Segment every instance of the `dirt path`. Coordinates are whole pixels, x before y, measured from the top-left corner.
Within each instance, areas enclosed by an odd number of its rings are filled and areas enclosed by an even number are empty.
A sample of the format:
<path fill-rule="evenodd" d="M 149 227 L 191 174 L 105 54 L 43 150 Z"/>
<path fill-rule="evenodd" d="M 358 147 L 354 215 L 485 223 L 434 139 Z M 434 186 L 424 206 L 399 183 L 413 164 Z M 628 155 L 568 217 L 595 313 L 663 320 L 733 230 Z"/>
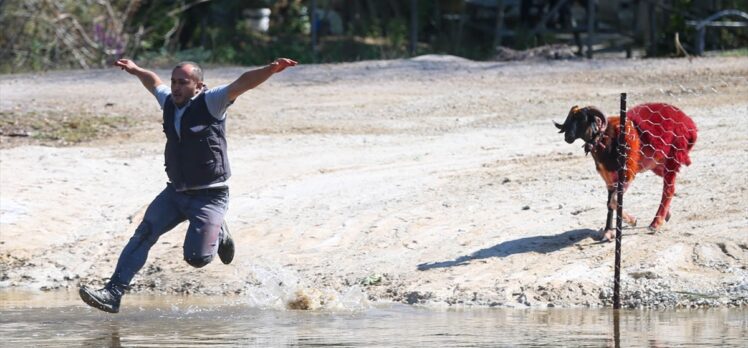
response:
<path fill-rule="evenodd" d="M 692 116 L 699 128 L 699 140 L 691 154 L 693 165 L 680 173 L 671 221 L 655 236 L 641 227 L 625 229 L 623 260 L 623 299 L 628 306 L 731 306 L 748 304 L 748 184 L 743 178 L 748 170 L 748 58 L 716 58 L 688 60 L 620 60 L 536 63 L 476 63 L 452 57 L 428 56 L 409 60 L 302 66 L 281 75 L 239 99 L 230 110 L 229 139 L 233 173 L 228 219 L 238 246 L 236 262 L 228 267 L 217 262 L 196 271 L 180 260 L 184 224 L 162 238 L 134 283 L 134 291 L 236 294 L 257 305 L 280 306 L 300 296 L 310 299 L 312 307 L 326 307 L 356 298 L 434 305 L 525 306 L 610 305 L 613 268 L 613 243 L 599 243 L 592 238 L 605 221 L 605 186 L 579 144 L 567 145 L 550 121 L 562 121 L 571 105 L 596 105 L 609 114 L 617 114 L 619 92 L 629 92 L 629 105 L 656 100 L 675 104 Z M 12 144 L 8 138 L 0 152 L 0 287 L 75 288 L 79 282 L 99 282 L 110 275 L 119 253 L 135 227 L 145 206 L 163 187 L 166 180 L 161 160 L 163 145 L 158 106 L 133 78 L 115 70 L 0 77 L 0 113 L 75 113 L 132 117 L 139 126 L 101 140 L 74 147 L 48 147 Z M 663 183 L 650 172 L 638 177 L 623 202 L 645 227 L 656 212 Z M 227 83 L 243 70 L 238 68 L 208 69 L 208 85 Z"/>

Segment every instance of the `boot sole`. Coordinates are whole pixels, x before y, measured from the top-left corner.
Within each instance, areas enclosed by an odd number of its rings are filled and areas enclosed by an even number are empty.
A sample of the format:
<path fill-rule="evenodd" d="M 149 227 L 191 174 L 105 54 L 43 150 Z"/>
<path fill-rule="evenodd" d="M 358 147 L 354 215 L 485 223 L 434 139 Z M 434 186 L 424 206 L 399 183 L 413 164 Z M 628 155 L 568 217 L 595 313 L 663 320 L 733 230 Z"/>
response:
<path fill-rule="evenodd" d="M 222 250 L 219 251 L 219 257 L 222 263 L 228 265 L 233 261 L 235 250 L 233 239 L 229 236 L 227 242 L 223 245 L 221 247 Z"/>
<path fill-rule="evenodd" d="M 222 263 L 227 265 L 231 263 L 233 260 L 235 252 L 235 246 L 227 225 L 225 221 L 224 221 L 221 229 L 225 232 L 226 238 L 225 244 L 223 241 L 220 242 L 218 250 L 218 255 Z"/>
<path fill-rule="evenodd" d="M 95 298 L 90 295 L 86 290 L 87 289 L 83 287 L 79 289 L 79 294 L 81 298 L 84 302 L 90 306 L 108 313 L 118 313 L 118 308 L 114 308 L 110 306 L 100 302 Z"/>

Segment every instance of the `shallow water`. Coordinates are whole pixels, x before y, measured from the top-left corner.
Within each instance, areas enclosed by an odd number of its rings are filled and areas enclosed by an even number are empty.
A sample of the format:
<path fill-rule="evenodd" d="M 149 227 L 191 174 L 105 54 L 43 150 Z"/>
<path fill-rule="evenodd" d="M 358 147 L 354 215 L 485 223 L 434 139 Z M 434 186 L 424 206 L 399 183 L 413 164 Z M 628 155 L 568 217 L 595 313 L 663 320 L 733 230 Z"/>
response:
<path fill-rule="evenodd" d="M 0 295 L 0 347 L 46 346 L 51 347 L 113 347 L 152 346 L 176 347 L 215 346 L 267 347 L 272 346 L 412 347 L 476 347 L 519 346 L 628 347 L 637 346 L 660 347 L 748 347 L 748 309 L 736 309 L 649 311 L 622 310 L 617 317 L 611 309 L 482 309 L 460 310 L 429 309 L 398 305 L 382 306 L 352 311 L 294 311 L 251 307 L 240 297 L 197 297 L 128 295 L 119 314 L 111 315 L 86 307 L 77 297 L 77 293 L 31 293 L 2 291 Z"/>

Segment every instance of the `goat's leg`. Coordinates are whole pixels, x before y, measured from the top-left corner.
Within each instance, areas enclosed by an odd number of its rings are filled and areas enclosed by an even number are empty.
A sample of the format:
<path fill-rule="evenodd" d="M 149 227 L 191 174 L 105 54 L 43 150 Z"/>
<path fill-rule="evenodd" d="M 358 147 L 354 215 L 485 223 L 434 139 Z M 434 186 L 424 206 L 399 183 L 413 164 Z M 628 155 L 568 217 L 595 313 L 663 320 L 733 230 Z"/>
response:
<path fill-rule="evenodd" d="M 622 211 L 622 217 L 624 221 L 625 222 L 630 226 L 634 227 L 637 226 L 637 219 L 636 217 L 632 215 L 627 213 L 626 211 Z"/>
<path fill-rule="evenodd" d="M 608 192 L 607 207 L 607 215 L 605 229 L 606 231 L 611 229 L 613 228 L 613 224 L 614 210 L 615 210 L 617 206 L 616 202 L 612 201 L 614 200 L 615 190 L 609 190 Z"/>
<path fill-rule="evenodd" d="M 622 211 L 622 215 L 623 221 L 627 223 L 630 226 L 635 227 L 637 224 L 637 219 L 636 217 L 632 215 L 627 213 L 623 208 Z M 627 190 L 629 186 L 633 179 L 633 177 L 632 176 L 629 180 L 624 183 L 624 187 L 623 189 L 624 195 Z M 615 198 L 616 204 L 615 209 L 617 209 L 618 204 L 617 199 L 617 195 Z"/>
<path fill-rule="evenodd" d="M 615 235 L 615 230 L 613 227 L 613 221 L 614 211 L 617 207 L 616 195 L 616 190 L 608 188 L 608 192 L 607 207 L 608 208 L 605 228 L 601 232 L 601 241 L 612 241 Z"/>
<path fill-rule="evenodd" d="M 676 171 L 669 171 L 663 174 L 664 181 L 662 197 L 660 205 L 655 217 L 649 227 L 649 230 L 654 232 L 659 230 L 664 223 L 670 219 L 671 215 L 669 210 L 671 201 L 675 191 L 675 185 Z"/>
<path fill-rule="evenodd" d="M 602 240 L 606 241 L 610 241 L 614 238 L 615 234 L 615 228 L 613 222 L 614 211 L 616 211 L 618 207 L 617 191 L 614 189 L 608 191 L 608 210 L 606 224 L 605 228 L 602 232 Z M 637 222 L 636 217 L 628 213 L 622 209 L 622 217 L 624 222 L 631 226 L 636 226 Z M 627 186 L 624 187 L 624 193 L 626 190 Z"/>

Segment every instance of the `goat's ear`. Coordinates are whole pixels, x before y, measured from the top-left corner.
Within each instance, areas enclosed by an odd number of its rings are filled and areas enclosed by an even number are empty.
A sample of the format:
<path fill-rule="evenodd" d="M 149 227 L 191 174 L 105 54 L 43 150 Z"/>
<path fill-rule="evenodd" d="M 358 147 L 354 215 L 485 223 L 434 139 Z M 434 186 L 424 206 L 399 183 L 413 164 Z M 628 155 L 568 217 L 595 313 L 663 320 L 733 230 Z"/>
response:
<path fill-rule="evenodd" d="M 596 128 L 596 130 L 601 130 L 606 127 L 607 121 L 605 115 L 598 109 L 594 107 L 586 107 L 585 110 L 586 118 L 588 123 Z"/>

